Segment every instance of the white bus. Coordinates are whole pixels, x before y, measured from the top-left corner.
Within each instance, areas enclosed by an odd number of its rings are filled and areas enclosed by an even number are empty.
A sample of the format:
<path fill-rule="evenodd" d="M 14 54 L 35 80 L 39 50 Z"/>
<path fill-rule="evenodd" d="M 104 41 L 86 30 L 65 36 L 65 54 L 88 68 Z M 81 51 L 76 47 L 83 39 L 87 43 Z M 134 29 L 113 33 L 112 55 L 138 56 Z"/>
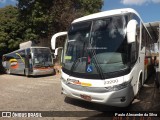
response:
<path fill-rule="evenodd" d="M 28 76 L 41 75 L 43 75 L 54 74 L 53 61 L 53 60 L 50 48 L 46 47 L 33 47 L 29 46 L 31 47 L 23 47 L 20 49 L 7 54 L 3 55 L 2 60 L 3 67 L 5 68 L 7 74 L 20 74 Z"/>
<path fill-rule="evenodd" d="M 130 8 L 123 9 L 119 9 L 92 14 L 75 20 L 72 22 L 68 32 L 61 32 L 53 35 L 51 41 L 52 49 L 55 49 L 56 38 L 63 35 L 67 35 L 67 39 L 63 50 L 62 61 L 62 78 L 61 76 L 62 93 L 67 96 L 74 98 L 113 106 L 124 107 L 129 105 L 137 94 L 142 86 L 149 75 L 149 71 L 151 67 L 151 56 L 150 51 L 152 44 L 152 38 L 143 23 L 138 13 L 134 10 Z M 56 48 L 56 55 L 59 48 Z"/>

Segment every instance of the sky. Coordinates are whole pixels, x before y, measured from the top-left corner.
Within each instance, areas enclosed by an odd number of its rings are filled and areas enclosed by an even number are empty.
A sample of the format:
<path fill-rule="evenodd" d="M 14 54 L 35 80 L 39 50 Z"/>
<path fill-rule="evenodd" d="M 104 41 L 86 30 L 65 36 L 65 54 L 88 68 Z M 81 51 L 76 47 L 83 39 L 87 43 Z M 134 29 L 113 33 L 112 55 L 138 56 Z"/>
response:
<path fill-rule="evenodd" d="M 151 22 L 160 21 L 160 0 L 104 0 L 104 6 L 102 7 L 102 11 L 113 10 L 111 9 L 127 8 L 132 8 L 136 10 L 139 14 L 144 22 Z"/>
<path fill-rule="evenodd" d="M 15 5 L 16 4 L 16 0 L 0 0 L 0 8 L 5 7 L 7 5 Z"/>
<path fill-rule="evenodd" d="M 140 15 L 143 21 L 146 22 L 151 22 L 160 21 L 160 0 L 104 0 L 104 4 L 102 8 L 102 11 L 110 10 L 114 9 L 125 8 L 132 8 L 136 10 Z M 0 0 L 0 8 L 5 7 L 7 5 L 14 5 L 16 4 L 16 0 Z"/>

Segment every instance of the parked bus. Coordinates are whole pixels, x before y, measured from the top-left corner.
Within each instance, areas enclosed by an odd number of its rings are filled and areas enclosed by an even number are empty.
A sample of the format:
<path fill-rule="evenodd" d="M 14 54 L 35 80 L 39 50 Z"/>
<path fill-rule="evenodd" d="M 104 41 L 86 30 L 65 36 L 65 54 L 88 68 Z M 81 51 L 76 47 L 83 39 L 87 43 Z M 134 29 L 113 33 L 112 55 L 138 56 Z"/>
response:
<path fill-rule="evenodd" d="M 134 10 L 130 8 L 126 8 L 124 9 L 119 9 L 97 13 L 82 17 L 77 19 L 72 22 L 68 32 L 64 32 L 53 35 L 51 41 L 52 49 L 55 49 L 56 38 L 63 35 L 67 35 L 67 39 L 63 50 L 62 65 L 62 78 L 61 76 L 62 93 L 67 96 L 74 98 L 113 106 L 124 107 L 129 105 L 137 94 L 142 86 L 149 75 L 150 66 L 152 65 L 151 60 L 151 55 L 150 50 L 153 43 L 152 38 L 147 29 L 144 25 L 138 13 Z M 56 48 L 56 55 L 58 48 Z"/>
<path fill-rule="evenodd" d="M 7 74 L 20 74 L 28 76 L 33 75 L 43 75 L 52 74 L 54 73 L 53 64 L 52 54 L 51 53 L 50 48 L 46 47 L 30 47 L 28 48 L 20 49 L 16 51 L 3 55 L 3 59 L 2 57 L 3 62 L 2 62 Z"/>

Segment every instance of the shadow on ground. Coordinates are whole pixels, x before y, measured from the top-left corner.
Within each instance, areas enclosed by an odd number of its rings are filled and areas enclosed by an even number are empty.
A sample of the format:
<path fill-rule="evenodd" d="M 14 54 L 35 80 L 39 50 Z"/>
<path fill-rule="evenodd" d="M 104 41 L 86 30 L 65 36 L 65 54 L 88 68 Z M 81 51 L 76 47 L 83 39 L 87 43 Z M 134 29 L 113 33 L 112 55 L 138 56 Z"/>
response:
<path fill-rule="evenodd" d="M 43 78 L 44 77 L 45 78 L 46 77 L 55 76 L 55 74 L 50 74 L 48 75 L 40 75 L 32 76 L 28 76 L 28 78 Z M 26 77 L 27 79 L 27 76 L 20 74 L 11 74 L 9 75 L 19 76 Z M 1 76 L 1 72 L 0 74 Z M 3 74 L 5 74 L 4 72 Z"/>

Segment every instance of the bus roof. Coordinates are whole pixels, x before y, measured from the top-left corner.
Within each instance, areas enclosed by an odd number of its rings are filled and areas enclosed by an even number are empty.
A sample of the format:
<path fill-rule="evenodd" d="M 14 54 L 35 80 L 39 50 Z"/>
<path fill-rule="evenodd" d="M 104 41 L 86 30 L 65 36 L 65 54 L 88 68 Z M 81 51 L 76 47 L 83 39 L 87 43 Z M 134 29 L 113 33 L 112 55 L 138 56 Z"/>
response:
<path fill-rule="evenodd" d="M 48 47 L 43 47 L 34 46 L 26 48 L 22 49 L 19 49 L 9 53 L 3 55 L 3 56 L 8 55 L 13 53 L 18 52 L 22 50 L 24 50 L 30 48 L 50 48 Z"/>
<path fill-rule="evenodd" d="M 140 16 L 134 9 L 130 8 L 124 8 L 122 9 L 118 9 L 106 11 L 101 12 L 97 13 L 96 13 L 82 17 L 74 20 L 72 23 L 80 22 L 82 21 L 98 18 L 105 17 L 109 16 L 122 14 L 127 13 L 135 13 L 141 20 Z"/>

